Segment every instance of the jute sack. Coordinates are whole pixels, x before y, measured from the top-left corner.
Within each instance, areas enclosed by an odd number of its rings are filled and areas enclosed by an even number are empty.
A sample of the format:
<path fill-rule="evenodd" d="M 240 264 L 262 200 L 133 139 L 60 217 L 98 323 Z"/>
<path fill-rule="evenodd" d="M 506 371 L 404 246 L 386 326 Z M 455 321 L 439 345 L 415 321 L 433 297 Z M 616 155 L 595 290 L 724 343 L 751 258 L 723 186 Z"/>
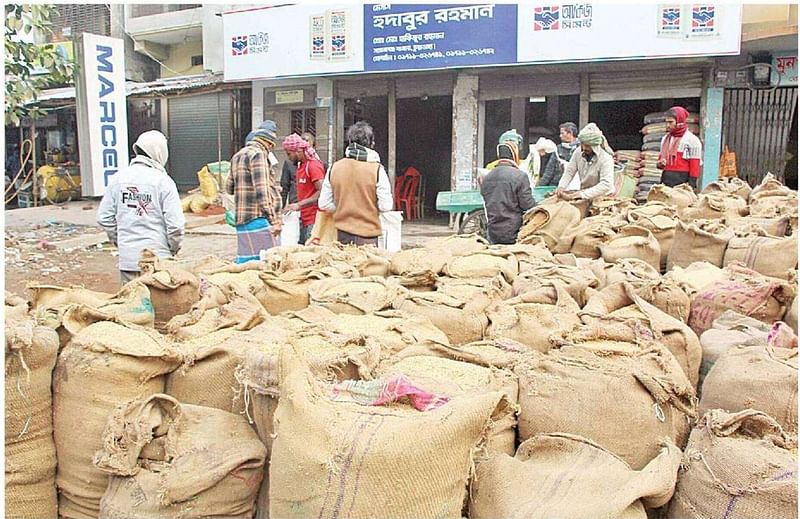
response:
<path fill-rule="evenodd" d="M 216 409 L 180 403 L 169 395 L 157 394 L 119 407 L 111 414 L 103 434 L 103 446 L 95 455 L 94 462 L 98 468 L 111 475 L 108 487 L 100 503 L 100 517 L 131 517 L 153 519 L 166 517 L 197 518 L 219 517 L 249 519 L 254 513 L 256 495 L 262 479 L 266 450 L 243 417 Z"/>
<path fill-rule="evenodd" d="M 686 224 L 679 220 L 676 230 L 674 239 L 667 258 L 667 270 L 671 270 L 674 266 L 686 267 L 693 263 L 703 261 L 719 267 L 723 265 L 725 251 L 730 240 L 733 236 L 733 232 L 722 224 L 714 225 L 709 222 L 695 222 Z"/>
<path fill-rule="evenodd" d="M 790 189 L 784 185 L 771 173 L 767 173 L 759 185 L 752 189 L 749 197 L 749 201 L 752 202 L 760 198 L 764 198 L 774 196 L 780 196 L 793 193 Z"/>
<path fill-rule="evenodd" d="M 698 292 L 717 281 L 725 279 L 725 272 L 720 268 L 707 262 L 695 262 L 684 268 L 677 266 L 672 268 L 665 274 L 664 279 L 672 280 L 685 291 L 691 300 Z"/>
<path fill-rule="evenodd" d="M 647 519 L 645 508 L 660 507 L 667 503 L 674 492 L 682 452 L 671 442 L 664 441 L 657 456 L 640 471 L 634 470 L 623 460 L 589 439 L 569 434 L 553 433 L 537 435 L 521 444 L 514 457 L 497 452 L 477 465 L 475 477 L 471 487 L 469 518 L 474 519 L 548 519 L 556 517 L 567 517 L 575 519 L 591 519 L 602 517 L 625 519 Z M 548 491 L 530 491 L 544 488 Z"/>
<path fill-rule="evenodd" d="M 386 278 L 388 280 L 396 283 L 410 290 L 421 292 L 426 291 L 432 291 L 436 289 L 436 286 L 439 276 L 430 271 L 423 271 L 415 273 L 411 273 L 400 276 L 401 275 L 393 275 Z"/>
<path fill-rule="evenodd" d="M 676 218 L 678 213 L 678 208 L 660 201 L 649 201 L 641 205 L 631 209 L 627 212 L 627 218 L 628 222 L 636 224 L 643 219 L 649 219 L 658 216 L 663 216 L 672 219 Z"/>
<path fill-rule="evenodd" d="M 518 364 L 515 370 L 519 377 L 520 388 L 519 439 L 524 441 L 539 434 L 559 432 L 584 436 L 623 459 L 635 470 L 640 470 L 659 454 L 662 440 L 667 437 L 680 447 L 688 431 L 687 417 L 694 417 L 694 389 L 672 355 L 654 342 L 641 349 L 604 340 L 598 349 L 565 344 L 546 353 L 531 352 L 525 363 Z"/>
<path fill-rule="evenodd" d="M 56 454 L 53 438 L 51 379 L 57 356 L 59 345 L 58 336 L 53 330 L 43 326 L 36 326 L 32 320 L 12 321 L 7 319 L 5 326 L 6 347 L 5 352 L 5 517 L 18 519 L 37 519 L 57 516 L 57 499 L 55 482 Z"/>
<path fill-rule="evenodd" d="M 616 237 L 600 247 L 601 255 L 606 262 L 613 263 L 619 259 L 628 258 L 640 259 L 651 265 L 655 269 L 660 269 L 660 260 L 661 254 L 660 247 L 658 242 L 650 231 L 642 227 L 633 225 L 629 225 L 619 231 Z"/>
<path fill-rule="evenodd" d="M 535 242 L 538 237 L 543 238 L 546 245 L 551 252 L 558 253 L 568 253 L 572 245 L 563 239 L 566 230 L 575 225 L 581 220 L 581 211 L 568 202 L 557 202 L 546 205 L 537 206 L 523 216 L 523 223 L 518 235 L 518 242 L 523 244 Z"/>
<path fill-rule="evenodd" d="M 487 248 L 489 242 L 475 234 L 469 235 L 453 235 L 443 238 L 434 239 L 427 242 L 424 247 L 402 250 L 391 257 L 391 272 L 398 275 L 403 275 L 427 271 L 437 274 L 441 274 L 445 264 L 450 258 L 474 253 Z"/>
<path fill-rule="evenodd" d="M 605 264 L 604 271 L 604 282 L 600 288 L 603 288 L 619 282 L 626 282 L 638 287 L 648 282 L 660 279 L 660 275 L 657 268 L 643 260 L 636 258 L 622 258 L 611 264 Z"/>
<path fill-rule="evenodd" d="M 509 371 L 489 368 L 462 361 L 427 355 L 405 355 L 401 358 L 389 358 L 376 369 L 376 378 L 388 378 L 394 375 L 404 375 L 418 387 L 434 394 L 446 395 L 451 398 L 461 395 L 467 396 L 485 392 L 502 391 L 511 404 L 516 406 L 518 399 L 518 382 L 515 375 Z M 515 450 L 516 432 L 516 417 L 511 412 L 500 422 L 491 423 L 488 433 L 487 450 L 513 454 Z"/>
<path fill-rule="evenodd" d="M 501 391 L 456 397 L 436 409 L 421 412 L 408 405 L 368 405 L 333 401 L 334 393 L 314 380 L 297 356 L 288 351 L 281 358 L 280 399 L 275 418 L 276 434 L 272 451 L 270 477 L 270 517 L 338 517 L 340 513 L 352 518 L 382 517 L 407 518 L 460 517 L 467 493 L 467 486 L 475 454 L 485 443 L 489 421 L 500 421 L 512 411 Z"/>
<path fill-rule="evenodd" d="M 42 308 L 53 308 L 68 304 L 79 303 L 95 307 L 101 306 L 106 301 L 113 298 L 113 294 L 98 292 L 79 287 L 71 287 L 69 288 L 51 285 L 44 285 L 36 283 L 28 283 L 26 287 L 31 293 L 31 309 L 36 310 Z"/>
<path fill-rule="evenodd" d="M 730 240 L 726 249 L 723 265 L 726 266 L 733 262 L 740 262 L 749 268 L 766 276 L 785 279 L 789 276 L 789 271 L 796 269 L 798 261 L 798 245 L 797 234 L 789 237 L 779 238 L 766 236 L 741 238 L 735 237 Z"/>
<path fill-rule="evenodd" d="M 309 300 L 311 304 L 325 307 L 337 314 L 346 314 L 359 315 L 392 308 L 404 300 L 409 291 L 396 283 L 377 276 L 366 277 L 351 279 L 325 279 L 313 282 L 309 286 Z"/>
<path fill-rule="evenodd" d="M 229 301 L 224 305 L 204 311 L 202 307 L 195 306 L 189 313 L 172 318 L 165 327 L 166 331 L 176 340 L 186 340 L 203 337 L 217 330 L 228 328 L 233 328 L 237 330 L 248 330 L 268 319 L 268 314 L 257 299 L 247 291 L 241 289 L 233 284 L 222 287 Z"/>
<path fill-rule="evenodd" d="M 76 334 L 59 355 L 53 379 L 53 413 L 54 435 L 58 459 L 56 482 L 59 489 L 59 514 L 64 517 L 78 519 L 97 517 L 101 498 L 108 484 L 108 476 L 92 464 L 93 453 L 102 447 L 102 432 L 109 414 L 115 407 L 132 399 L 163 392 L 165 385 L 165 375 L 178 367 L 182 360 L 181 355 L 155 332 L 146 328 L 125 326 L 111 322 L 101 321 L 90 325 Z"/>
<path fill-rule="evenodd" d="M 791 438 L 774 419 L 763 413 L 751 410 L 730 414 L 717 409 L 703 416 L 692 432 L 682 462 L 675 494 L 671 502 L 667 518 L 672 519 L 711 517 L 724 517 L 728 519 L 771 519 L 797 516 L 797 479 L 796 438 Z"/>
<path fill-rule="evenodd" d="M 471 254 L 459 256 L 452 258 L 445 264 L 443 271 L 444 275 L 454 278 L 491 278 L 500 274 L 508 283 L 512 283 L 519 272 L 519 264 L 514 254 L 496 248 L 479 251 Z"/>
<path fill-rule="evenodd" d="M 22 320 L 27 318 L 29 310 L 29 305 L 26 300 L 7 291 L 5 291 L 4 315 L 6 322 Z"/>
<path fill-rule="evenodd" d="M 588 326 L 589 335 L 597 334 L 606 337 L 633 343 L 646 343 L 655 341 L 670 351 L 691 383 L 696 387 L 702 358 L 702 350 L 697 335 L 682 321 L 665 313 L 646 301 L 636 293 L 636 289 L 628 284 L 614 284 L 598 293 L 589 301 L 580 314 L 581 321 Z"/>
<path fill-rule="evenodd" d="M 500 299 L 500 294 L 493 288 L 488 288 L 476 293 L 468 298 L 458 291 L 443 287 L 441 291 L 431 292 L 409 293 L 406 298 L 398 303 L 395 308 L 407 314 L 425 317 L 446 335 L 450 343 L 456 345 L 475 341 L 483 338 L 488 322 L 486 312 L 488 307 L 494 302 Z"/>
<path fill-rule="evenodd" d="M 500 273 L 496 276 L 488 278 L 456 278 L 442 277 L 437 280 L 434 288 L 439 291 L 449 294 L 455 297 L 468 299 L 486 292 L 487 289 L 499 299 L 507 299 L 513 296 L 513 288 Z"/>
<path fill-rule="evenodd" d="M 565 231 L 564 240 L 571 242 L 570 252 L 578 257 L 591 258 L 595 259 L 601 257 L 600 247 L 615 238 L 617 234 L 615 227 L 606 216 L 594 216 L 582 220 L 576 225 L 571 227 Z"/>
<path fill-rule="evenodd" d="M 142 283 L 134 281 L 125 285 L 118 293 L 98 307 L 94 307 L 84 304 L 74 304 L 67 307 L 63 315 L 62 324 L 71 337 L 87 326 L 99 321 L 107 320 L 148 327 L 154 327 L 155 313 L 151 301 L 149 289 Z"/>
<path fill-rule="evenodd" d="M 668 315 L 685 323 L 687 321 L 690 309 L 690 298 L 677 282 L 668 278 L 646 281 L 636 289 L 637 294 L 649 303 Z"/>
<path fill-rule="evenodd" d="M 590 217 L 595 216 L 599 216 L 612 217 L 616 215 L 626 215 L 629 210 L 636 207 L 637 205 L 635 200 L 628 198 L 604 197 L 600 197 L 593 200 L 589 209 L 588 213 Z"/>
<path fill-rule="evenodd" d="M 734 194 L 745 200 L 748 200 L 752 190 L 749 184 L 745 181 L 737 177 L 724 177 L 710 183 L 702 190 L 701 194 L 715 193 Z"/>
<path fill-rule="evenodd" d="M 555 300 L 545 302 L 537 298 L 537 302 L 531 302 L 527 295 L 518 296 L 509 300 L 495 303 L 487 311 L 489 322 L 485 337 L 491 339 L 506 338 L 524 344 L 533 350 L 542 351 L 548 351 L 551 346 L 549 335 L 555 332 L 568 329 L 580 322 L 578 315 L 580 308 L 561 283 L 553 282 L 553 288 L 556 296 Z"/>
<path fill-rule="evenodd" d="M 322 258 L 322 254 L 332 246 L 328 245 L 283 245 L 268 249 L 265 254 L 264 263 L 267 271 L 284 272 L 292 270 L 297 270 L 317 268 L 321 266 Z"/>
<path fill-rule="evenodd" d="M 200 298 L 199 281 L 196 275 L 179 268 L 167 268 L 163 269 L 156 263 L 154 267 L 143 261 L 139 263 L 142 268 L 142 274 L 136 281 L 145 284 L 150 290 L 151 301 L 155 312 L 155 327 L 160 328 L 165 326 L 168 321 L 175 316 L 187 313 Z"/>
<path fill-rule="evenodd" d="M 789 228 L 789 218 L 785 216 L 769 218 L 765 217 L 748 216 L 737 219 L 730 223 L 730 227 L 735 232 L 741 229 L 745 229 L 755 225 L 759 227 L 765 231 L 767 235 L 778 237 L 783 237 L 787 235 Z"/>
<path fill-rule="evenodd" d="M 522 344 L 510 339 L 498 338 L 500 339 L 489 339 L 457 346 L 451 346 L 432 343 L 426 344 L 412 345 L 393 355 L 394 359 L 400 360 L 410 357 L 414 357 L 423 355 L 439 357 L 468 363 L 489 368 L 511 369 L 523 358 L 527 348 Z"/>
<path fill-rule="evenodd" d="M 656 215 L 651 217 L 640 216 L 636 221 L 636 225 L 650 231 L 658 242 L 660 253 L 660 269 L 663 273 L 666 270 L 668 255 L 676 233 L 677 223 L 676 219 L 662 215 Z"/>
<path fill-rule="evenodd" d="M 795 332 L 796 334 L 800 334 L 800 331 L 798 331 L 798 299 L 799 298 L 795 297 L 791 305 L 787 311 L 783 319 Z"/>
<path fill-rule="evenodd" d="M 704 219 L 724 219 L 731 221 L 747 215 L 748 213 L 747 201 L 736 195 L 724 194 L 717 193 L 715 194 L 704 194 L 699 197 L 698 201 L 693 204 L 679 213 L 682 220 L 689 221 Z"/>
<path fill-rule="evenodd" d="M 529 266 L 538 264 L 541 260 L 552 262 L 553 256 L 543 241 L 538 243 L 505 245 L 494 245 L 489 247 L 489 250 L 502 250 L 513 254 L 516 258 L 519 264 L 519 273 L 523 272 L 529 268 Z"/>
<path fill-rule="evenodd" d="M 732 412 L 736 412 L 752 409 L 766 413 L 777 421 L 786 432 L 796 434 L 798 425 L 797 398 L 798 368 L 797 349 L 775 348 L 766 345 L 760 346 L 749 346 L 744 345 L 733 347 L 720 356 L 706 377 L 698 410 L 702 414 L 712 409 L 722 409 Z"/>
<path fill-rule="evenodd" d="M 698 293 L 692 300 L 688 323 L 698 335 L 710 328 L 715 319 L 728 309 L 769 324 L 782 318 L 796 293 L 796 287 L 780 279 L 763 276 L 736 263 L 732 263 L 723 269 L 726 275 L 725 279 L 711 284 Z"/>
<path fill-rule="evenodd" d="M 326 251 L 326 254 L 335 260 L 341 262 L 354 266 L 362 277 L 376 276 L 387 277 L 391 272 L 391 254 L 384 250 L 373 246 L 364 246 L 344 245 L 336 243 Z"/>
<path fill-rule="evenodd" d="M 594 273 L 589 269 L 576 266 L 559 264 L 543 261 L 531 265 L 529 269 L 519 275 L 513 283 L 513 295 L 518 296 L 528 294 L 528 298 L 535 299 L 537 294 L 543 297 L 555 297 L 553 282 L 560 282 L 579 306 L 585 303 L 590 288 L 596 288 L 600 287 L 600 282 Z"/>
<path fill-rule="evenodd" d="M 720 329 L 712 328 L 702 333 L 700 337 L 700 342 L 703 352 L 703 357 L 700 370 L 699 386 L 703 387 L 705 379 L 719 358 L 730 349 L 737 346 L 767 346 L 767 332 L 758 332 L 752 333 L 746 328 Z"/>
<path fill-rule="evenodd" d="M 692 188 L 686 184 L 682 184 L 673 188 L 662 184 L 656 184 L 649 191 L 647 197 L 647 202 L 656 201 L 661 202 L 668 206 L 677 208 L 679 213 L 697 201 L 697 196 Z"/>
<path fill-rule="evenodd" d="M 283 312 L 301 310 L 309 305 L 309 287 L 315 281 L 330 278 L 353 278 L 358 277 L 358 273 L 352 266 L 346 269 L 338 267 L 324 267 L 318 270 L 314 269 L 293 270 L 277 274 L 270 272 L 264 272 L 260 274 L 262 286 L 256 289 L 255 296 L 270 315 L 277 315 Z"/>

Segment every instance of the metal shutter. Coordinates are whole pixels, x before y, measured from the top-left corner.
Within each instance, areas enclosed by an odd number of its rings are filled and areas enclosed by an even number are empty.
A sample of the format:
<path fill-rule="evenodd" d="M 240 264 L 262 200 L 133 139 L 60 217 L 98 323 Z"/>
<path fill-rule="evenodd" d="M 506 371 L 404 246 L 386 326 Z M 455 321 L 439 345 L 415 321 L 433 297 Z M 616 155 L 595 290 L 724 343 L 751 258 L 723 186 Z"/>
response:
<path fill-rule="evenodd" d="M 207 94 L 182 96 L 169 99 L 168 115 L 169 163 L 167 168 L 180 190 L 190 189 L 198 186 L 197 173 L 206 163 L 218 161 L 220 156 L 222 160 L 230 160 L 232 154 L 231 145 L 232 102 L 230 91 Z M 218 119 L 221 145 L 218 154 Z M 219 120 L 218 117 L 218 97 L 219 99 Z"/>
<path fill-rule="evenodd" d="M 494 72 L 490 74 L 484 74 L 480 75 L 479 98 L 483 101 L 534 96 L 545 96 L 578 95 L 580 91 L 580 75 L 575 73 L 531 73 L 522 75 L 518 74 L 509 74 L 501 72 Z"/>
<path fill-rule="evenodd" d="M 701 69 L 685 69 L 653 70 L 630 72 L 589 73 L 589 90 L 590 102 L 651 99 L 701 97 L 703 79 Z"/>

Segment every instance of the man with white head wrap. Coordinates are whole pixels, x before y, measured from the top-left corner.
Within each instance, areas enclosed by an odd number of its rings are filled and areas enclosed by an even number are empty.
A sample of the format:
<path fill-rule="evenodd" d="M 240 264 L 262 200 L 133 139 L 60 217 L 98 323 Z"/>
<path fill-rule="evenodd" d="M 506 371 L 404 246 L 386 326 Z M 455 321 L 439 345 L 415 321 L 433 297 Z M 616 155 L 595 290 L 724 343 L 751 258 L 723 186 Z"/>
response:
<path fill-rule="evenodd" d="M 580 151 L 573 154 L 559 182 L 556 194 L 561 200 L 574 200 L 578 199 L 591 200 L 603 196 L 609 196 L 615 194 L 613 152 L 609 146 L 602 132 L 595 123 L 589 123 L 578 135 L 581 145 Z M 580 189 L 572 191 L 567 190 L 571 182 L 577 174 L 580 181 Z"/>
<path fill-rule="evenodd" d="M 179 252 L 184 235 L 185 220 L 175 182 L 166 172 L 165 167 L 168 157 L 167 139 L 160 131 L 152 130 L 141 134 L 133 146 L 135 156 L 128 167 L 122 169 L 111 177 L 97 212 L 97 221 L 106 231 L 110 240 L 119 248 L 119 267 L 123 285 L 137 276 L 140 271 L 138 263 L 142 250 L 149 249 L 160 257 L 168 257 Z"/>

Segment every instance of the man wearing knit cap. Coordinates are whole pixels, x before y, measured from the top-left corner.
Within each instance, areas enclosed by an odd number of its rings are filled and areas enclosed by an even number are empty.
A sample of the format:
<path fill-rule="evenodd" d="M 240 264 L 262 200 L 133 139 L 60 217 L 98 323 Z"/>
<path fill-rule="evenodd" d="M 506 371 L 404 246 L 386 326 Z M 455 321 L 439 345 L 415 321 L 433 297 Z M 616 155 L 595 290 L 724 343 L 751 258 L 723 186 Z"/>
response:
<path fill-rule="evenodd" d="M 699 176 L 702 152 L 702 146 L 698 137 L 688 131 L 687 119 L 690 113 L 681 106 L 676 106 L 669 109 L 665 114 L 665 118 L 667 133 L 661 141 L 661 148 L 657 167 L 662 170 L 661 183 L 670 187 L 676 186 L 683 183 L 688 183 L 695 188 Z"/>
<path fill-rule="evenodd" d="M 252 133 L 252 139 L 238 152 L 231 158 L 231 168 L 226 185 L 226 193 L 234 195 L 235 207 L 235 225 L 237 233 L 237 264 L 259 259 L 260 251 L 268 249 L 275 245 L 281 229 L 280 204 L 280 190 L 275 168 L 277 161 L 271 151 L 278 141 L 277 127 L 273 121 L 265 121 Z"/>
<path fill-rule="evenodd" d="M 599 197 L 613 195 L 615 191 L 613 152 L 599 127 L 594 123 L 590 123 L 577 135 L 580 142 L 580 153 L 574 152 L 558 184 L 556 196 L 563 200 L 592 200 Z M 571 182 L 576 175 L 580 178 L 580 190 L 567 190 Z"/>
<path fill-rule="evenodd" d="M 294 133 L 284 138 L 283 147 L 287 155 L 288 159 L 298 164 L 295 177 L 296 183 L 297 202 L 287 204 L 284 209 L 284 213 L 295 211 L 300 211 L 300 243 L 304 244 L 309 238 L 315 221 L 318 208 L 317 204 L 325 175 L 323 165 L 311 144 L 298 135 Z"/>
<path fill-rule="evenodd" d="M 522 150 L 523 138 L 515 129 L 511 129 L 501 134 L 498 140 L 498 145 L 507 143 L 515 150 L 516 162 L 518 166 L 522 161 Z M 499 158 L 487 164 L 485 169 L 490 170 L 497 166 L 499 162 Z"/>
<path fill-rule="evenodd" d="M 114 175 L 105 191 L 97 213 L 97 221 L 106 231 L 111 242 L 118 246 L 121 280 L 124 285 L 140 274 L 139 260 L 143 249 L 149 249 L 160 257 L 168 257 L 179 252 L 184 235 L 185 218 L 181 208 L 180 198 L 175 183 L 165 170 L 168 157 L 167 138 L 157 129 L 141 133 L 133 147 L 135 154 L 128 167 L 124 168 Z"/>

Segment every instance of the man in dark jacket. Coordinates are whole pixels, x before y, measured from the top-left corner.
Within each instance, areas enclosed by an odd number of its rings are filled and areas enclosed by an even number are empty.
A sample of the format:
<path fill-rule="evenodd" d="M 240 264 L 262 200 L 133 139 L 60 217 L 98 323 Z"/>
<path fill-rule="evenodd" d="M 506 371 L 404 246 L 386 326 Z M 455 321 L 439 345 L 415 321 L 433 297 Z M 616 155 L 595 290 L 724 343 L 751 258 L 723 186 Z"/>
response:
<path fill-rule="evenodd" d="M 518 153 L 513 143 L 504 142 L 498 145 L 498 164 L 482 179 L 480 190 L 483 197 L 488 219 L 488 238 L 491 244 L 512 244 L 516 242 L 518 232 L 522 224 L 522 215 L 534 206 L 534 202 L 529 179 L 523 171 L 518 168 Z"/>

